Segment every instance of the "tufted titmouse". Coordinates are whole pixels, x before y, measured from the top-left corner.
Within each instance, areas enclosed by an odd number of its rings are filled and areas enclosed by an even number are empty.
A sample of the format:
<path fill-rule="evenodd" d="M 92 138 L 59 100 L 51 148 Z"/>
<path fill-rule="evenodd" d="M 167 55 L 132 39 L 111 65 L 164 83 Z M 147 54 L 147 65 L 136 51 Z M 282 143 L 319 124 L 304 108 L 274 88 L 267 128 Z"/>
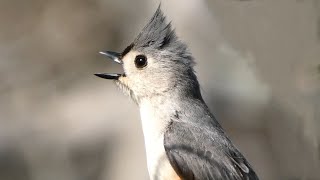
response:
<path fill-rule="evenodd" d="M 133 42 L 121 53 L 109 52 L 111 51 L 100 52 L 116 62 L 122 64 L 124 71 L 122 74 L 101 73 L 95 75 L 102 78 L 114 80 L 117 85 L 124 93 L 128 95 L 139 105 L 146 149 L 148 168 L 151 180 L 258 180 L 258 177 L 245 158 L 237 149 L 226 135 L 224 131 L 215 118 L 210 112 L 201 95 L 198 81 L 193 69 L 194 64 L 194 60 L 186 45 L 178 39 L 169 22 L 168 24 L 160 6 L 157 10 L 149 22 L 143 29 Z"/>

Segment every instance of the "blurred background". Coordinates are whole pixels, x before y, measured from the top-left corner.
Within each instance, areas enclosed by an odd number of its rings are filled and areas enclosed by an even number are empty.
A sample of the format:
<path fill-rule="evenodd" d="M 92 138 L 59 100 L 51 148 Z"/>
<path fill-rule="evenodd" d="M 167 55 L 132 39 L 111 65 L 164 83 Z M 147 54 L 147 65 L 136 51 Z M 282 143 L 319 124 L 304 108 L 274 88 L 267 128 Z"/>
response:
<path fill-rule="evenodd" d="M 136 36 L 153 14 L 160 2 L 155 0 L 0 0 L 0 180 L 120 180 L 127 179 L 148 180 L 142 131 L 137 106 L 120 92 L 112 82 L 96 78 L 93 74 L 99 72 L 121 72 L 121 67 L 107 60 L 97 52 L 103 50 L 122 51 Z M 320 7 L 319 0 L 174 0 L 162 0 L 162 6 L 164 11 L 172 22 L 180 38 L 188 44 L 197 62 L 196 69 L 205 101 L 235 143 L 251 163 L 262 180 L 320 180 Z"/>

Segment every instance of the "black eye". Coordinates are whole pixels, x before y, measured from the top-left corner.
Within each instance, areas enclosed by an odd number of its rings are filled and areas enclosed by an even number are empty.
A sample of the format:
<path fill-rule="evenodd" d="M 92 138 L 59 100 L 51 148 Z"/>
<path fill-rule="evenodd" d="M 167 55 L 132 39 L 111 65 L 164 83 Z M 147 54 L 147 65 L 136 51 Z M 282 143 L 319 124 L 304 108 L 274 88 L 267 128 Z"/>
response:
<path fill-rule="evenodd" d="M 135 62 L 135 66 L 138 68 L 142 68 L 146 66 L 147 64 L 147 57 L 144 55 L 138 55 L 137 57 L 136 55 Z"/>

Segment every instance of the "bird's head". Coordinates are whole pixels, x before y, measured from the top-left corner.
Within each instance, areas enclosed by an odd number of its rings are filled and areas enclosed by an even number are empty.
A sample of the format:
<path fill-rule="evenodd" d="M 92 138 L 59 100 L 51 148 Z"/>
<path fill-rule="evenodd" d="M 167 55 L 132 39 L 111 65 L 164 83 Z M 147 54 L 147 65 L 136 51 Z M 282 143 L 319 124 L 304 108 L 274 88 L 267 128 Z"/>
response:
<path fill-rule="evenodd" d="M 143 29 L 132 43 L 121 53 L 109 52 L 111 51 L 100 52 L 116 62 L 122 64 L 125 73 L 119 74 L 101 73 L 96 75 L 102 78 L 115 80 L 116 84 L 127 94 L 128 94 L 137 102 L 146 97 L 150 97 L 172 93 L 176 92 L 197 94 L 199 90 L 198 82 L 193 70 L 194 61 L 185 44 L 178 39 L 175 32 L 172 28 L 170 23 L 167 23 L 164 15 L 159 6 L 159 7 L 147 25 Z"/>

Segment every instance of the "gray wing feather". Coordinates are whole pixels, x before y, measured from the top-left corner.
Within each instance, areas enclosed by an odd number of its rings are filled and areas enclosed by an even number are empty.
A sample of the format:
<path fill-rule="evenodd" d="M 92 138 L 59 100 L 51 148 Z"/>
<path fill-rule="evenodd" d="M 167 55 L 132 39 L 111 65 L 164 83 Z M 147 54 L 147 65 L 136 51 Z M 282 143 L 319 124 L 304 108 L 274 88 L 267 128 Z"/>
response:
<path fill-rule="evenodd" d="M 220 127 L 202 128 L 194 124 L 176 121 L 172 121 L 165 132 L 164 139 L 164 145 L 169 161 L 179 176 L 184 180 L 258 180 L 258 178 L 249 164 L 239 151 L 233 146 L 228 138 L 224 135 L 223 131 Z"/>

